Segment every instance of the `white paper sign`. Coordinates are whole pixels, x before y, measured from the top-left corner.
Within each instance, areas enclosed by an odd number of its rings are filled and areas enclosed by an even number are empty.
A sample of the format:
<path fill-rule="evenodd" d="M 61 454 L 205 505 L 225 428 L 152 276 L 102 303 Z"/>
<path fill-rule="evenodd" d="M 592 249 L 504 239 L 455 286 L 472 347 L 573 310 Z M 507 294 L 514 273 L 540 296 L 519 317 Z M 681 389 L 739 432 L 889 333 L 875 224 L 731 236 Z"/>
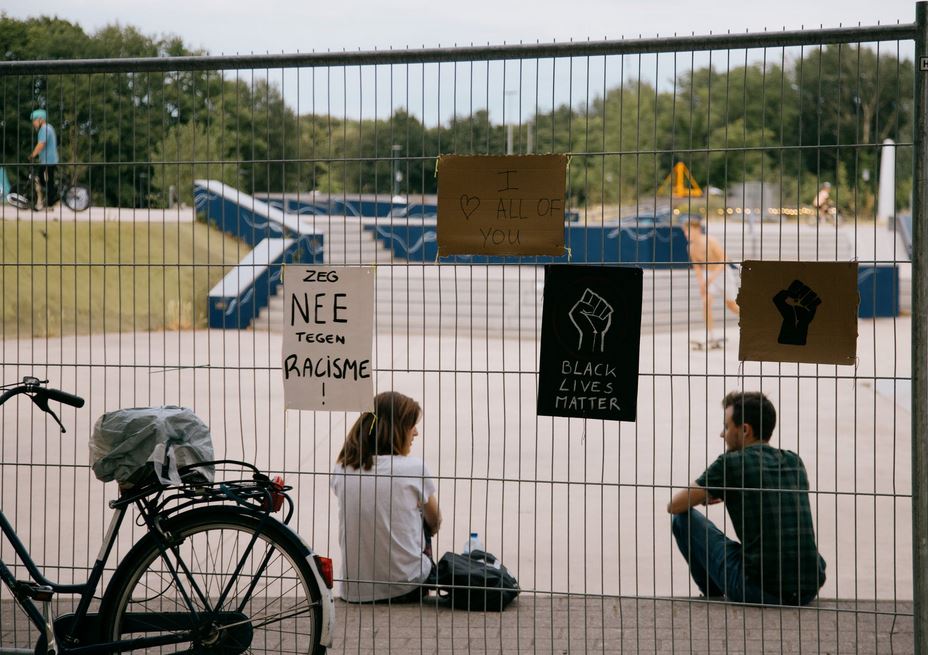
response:
<path fill-rule="evenodd" d="M 336 267 L 292 265 L 284 267 L 283 375 L 286 409 L 337 411 L 368 411 L 373 409 L 373 373 L 372 356 L 375 271 L 373 267 Z"/>

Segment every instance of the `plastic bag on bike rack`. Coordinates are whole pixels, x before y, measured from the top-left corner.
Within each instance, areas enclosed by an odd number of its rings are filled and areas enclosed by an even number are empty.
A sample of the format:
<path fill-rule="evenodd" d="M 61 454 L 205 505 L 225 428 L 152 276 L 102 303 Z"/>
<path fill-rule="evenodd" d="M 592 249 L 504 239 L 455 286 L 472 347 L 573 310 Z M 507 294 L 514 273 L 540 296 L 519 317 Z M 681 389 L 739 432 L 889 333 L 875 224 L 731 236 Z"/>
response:
<path fill-rule="evenodd" d="M 116 480 L 124 487 L 137 483 L 152 473 L 162 484 L 180 484 L 182 481 L 177 468 L 215 459 L 209 428 L 189 409 L 176 406 L 153 407 L 119 409 L 102 415 L 95 424 L 90 442 L 90 448 L 92 467 L 97 478 L 103 482 Z M 214 470 L 213 466 L 201 466 L 196 469 L 208 482 L 213 480 Z"/>

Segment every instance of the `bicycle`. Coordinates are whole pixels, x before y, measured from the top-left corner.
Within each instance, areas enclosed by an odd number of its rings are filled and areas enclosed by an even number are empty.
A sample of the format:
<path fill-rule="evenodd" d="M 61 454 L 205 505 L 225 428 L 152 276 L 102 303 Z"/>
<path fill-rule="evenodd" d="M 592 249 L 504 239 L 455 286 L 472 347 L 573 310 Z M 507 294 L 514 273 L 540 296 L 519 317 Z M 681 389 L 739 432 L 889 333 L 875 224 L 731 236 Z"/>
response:
<path fill-rule="evenodd" d="M 38 176 L 35 172 L 34 167 L 30 166 L 30 170 L 27 176 L 27 186 L 31 191 L 29 196 L 14 192 L 8 193 L 5 199 L 12 206 L 18 209 L 37 211 L 47 208 L 42 188 Z M 60 195 L 61 202 L 72 211 L 80 212 L 89 208 L 91 201 L 90 191 L 87 187 L 79 184 L 67 183 Z"/>
<path fill-rule="evenodd" d="M 816 227 L 820 225 L 827 225 L 840 226 L 843 222 L 843 217 L 838 211 L 836 206 L 829 202 L 819 207 L 813 207 L 813 212 L 806 215 L 806 224 L 812 227 Z"/>
<path fill-rule="evenodd" d="M 271 480 L 251 464 L 226 459 L 180 467 L 183 484 L 165 486 L 154 475 L 126 490 L 109 505 L 114 511 L 100 552 L 84 584 L 58 584 L 44 577 L 1 510 L 0 529 L 29 573 L 29 581 L 18 581 L 0 558 L 0 578 L 40 633 L 34 649 L 5 649 L 0 645 L 0 653 L 31 653 L 83 655 L 137 651 L 201 653 L 230 655 L 246 652 L 287 652 L 324 653 L 334 631 L 333 573 L 331 560 L 317 555 L 288 525 L 295 507 L 282 480 Z M 18 383 L 1 386 L 0 405 L 22 393 L 66 430 L 49 404 L 50 400 L 81 408 L 85 400 L 72 394 L 44 386 L 48 381 L 28 376 Z M 131 506 L 138 508 L 138 520 L 147 530 L 116 567 L 95 612 L 89 611 L 123 522 Z M 250 478 L 210 482 L 195 469 L 207 465 L 249 472 Z M 47 618 L 55 593 L 79 596 L 76 609 L 51 620 Z M 282 521 L 271 515 L 284 510 Z"/>

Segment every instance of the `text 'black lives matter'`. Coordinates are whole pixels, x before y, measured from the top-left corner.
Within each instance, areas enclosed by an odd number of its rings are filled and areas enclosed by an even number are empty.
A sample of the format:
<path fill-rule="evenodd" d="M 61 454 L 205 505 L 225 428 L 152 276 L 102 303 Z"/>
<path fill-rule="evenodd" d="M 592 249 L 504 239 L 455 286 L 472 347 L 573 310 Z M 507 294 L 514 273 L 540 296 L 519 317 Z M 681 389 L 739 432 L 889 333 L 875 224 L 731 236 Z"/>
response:
<path fill-rule="evenodd" d="M 545 280 L 537 410 L 539 415 L 627 421 L 634 421 L 636 417 L 643 272 L 641 268 L 616 266 L 547 265 L 545 269 Z"/>

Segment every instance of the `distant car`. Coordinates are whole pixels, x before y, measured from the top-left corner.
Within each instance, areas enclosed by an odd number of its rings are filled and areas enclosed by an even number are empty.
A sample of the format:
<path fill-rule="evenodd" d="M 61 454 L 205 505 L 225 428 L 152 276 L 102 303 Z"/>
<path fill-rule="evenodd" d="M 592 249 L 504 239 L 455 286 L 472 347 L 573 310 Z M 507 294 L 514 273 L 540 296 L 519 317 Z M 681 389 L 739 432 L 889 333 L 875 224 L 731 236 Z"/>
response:
<path fill-rule="evenodd" d="M 429 204 L 420 204 L 416 203 L 403 207 L 396 207 L 390 211 L 389 216 L 395 218 L 437 218 L 437 206 Z"/>
<path fill-rule="evenodd" d="M 660 227 L 681 226 L 692 218 L 702 221 L 702 216 L 683 213 L 676 215 L 669 211 L 654 213 L 644 213 L 633 216 L 624 217 L 619 221 L 621 228 L 645 228 Z"/>
<path fill-rule="evenodd" d="M 620 219 L 620 226 L 624 228 L 670 226 L 673 221 L 673 216 L 671 212 L 659 212 L 657 213 L 643 213 L 632 216 L 624 217 Z"/>

